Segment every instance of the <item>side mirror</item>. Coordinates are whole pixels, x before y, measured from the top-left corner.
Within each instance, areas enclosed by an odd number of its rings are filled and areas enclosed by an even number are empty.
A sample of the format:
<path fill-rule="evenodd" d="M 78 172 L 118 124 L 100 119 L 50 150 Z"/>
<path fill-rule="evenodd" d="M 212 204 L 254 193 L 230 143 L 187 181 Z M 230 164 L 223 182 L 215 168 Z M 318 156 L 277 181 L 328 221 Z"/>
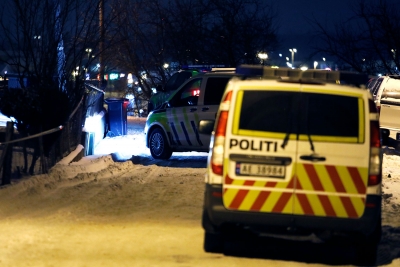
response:
<path fill-rule="evenodd" d="M 204 134 L 211 134 L 214 128 L 215 121 L 213 120 L 200 120 L 198 128 L 199 133 Z"/>

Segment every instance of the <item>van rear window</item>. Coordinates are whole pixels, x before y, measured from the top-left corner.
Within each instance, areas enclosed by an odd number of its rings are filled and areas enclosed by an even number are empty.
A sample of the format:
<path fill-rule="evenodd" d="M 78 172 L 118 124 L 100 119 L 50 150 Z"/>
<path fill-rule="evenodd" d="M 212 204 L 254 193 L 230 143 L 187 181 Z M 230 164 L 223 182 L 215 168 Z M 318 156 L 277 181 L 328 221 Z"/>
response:
<path fill-rule="evenodd" d="M 300 92 L 264 91 L 244 91 L 241 105 L 241 109 L 239 123 L 239 129 L 244 130 L 283 133 L 296 133 L 302 135 L 310 135 L 342 137 L 354 137 L 358 138 L 360 133 L 359 116 L 359 102 L 357 97 Z"/>

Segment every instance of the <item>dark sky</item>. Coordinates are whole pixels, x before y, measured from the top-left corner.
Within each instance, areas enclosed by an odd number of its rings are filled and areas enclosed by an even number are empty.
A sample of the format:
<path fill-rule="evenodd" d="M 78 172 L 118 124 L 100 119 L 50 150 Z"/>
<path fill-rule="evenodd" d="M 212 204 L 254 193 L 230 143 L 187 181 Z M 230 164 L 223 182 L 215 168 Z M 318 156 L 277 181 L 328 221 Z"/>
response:
<path fill-rule="evenodd" d="M 312 30 L 306 19 L 314 17 L 324 24 L 327 23 L 337 22 L 352 15 L 353 14 L 351 8 L 352 4 L 356 3 L 359 0 L 279 0 L 275 2 L 280 23 L 280 33 L 295 34 L 302 34 Z"/>
<path fill-rule="evenodd" d="M 354 14 L 352 6 L 360 0 L 277 0 L 274 3 L 277 10 L 279 31 L 278 32 L 282 41 L 282 47 L 279 51 L 275 51 L 275 54 L 282 53 L 284 57 L 290 56 L 289 48 L 296 48 L 297 52 L 294 59 L 303 60 L 312 53 L 310 41 L 311 40 L 310 36 L 314 32 L 313 28 L 307 20 L 314 18 L 318 20 L 323 25 L 330 25 L 332 26 L 347 19 Z M 392 0 L 396 2 L 400 0 Z"/>

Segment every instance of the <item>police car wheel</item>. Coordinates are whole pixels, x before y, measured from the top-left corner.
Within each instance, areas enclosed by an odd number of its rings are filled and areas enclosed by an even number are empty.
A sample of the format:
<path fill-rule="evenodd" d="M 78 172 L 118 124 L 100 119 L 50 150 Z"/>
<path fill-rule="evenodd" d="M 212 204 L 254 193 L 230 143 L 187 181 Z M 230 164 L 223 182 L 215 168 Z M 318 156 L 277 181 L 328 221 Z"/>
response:
<path fill-rule="evenodd" d="M 150 150 L 151 154 L 154 159 L 168 159 L 170 158 L 172 154 L 172 150 L 169 146 L 168 142 L 165 135 L 161 129 L 154 129 L 151 133 L 149 143 Z"/>

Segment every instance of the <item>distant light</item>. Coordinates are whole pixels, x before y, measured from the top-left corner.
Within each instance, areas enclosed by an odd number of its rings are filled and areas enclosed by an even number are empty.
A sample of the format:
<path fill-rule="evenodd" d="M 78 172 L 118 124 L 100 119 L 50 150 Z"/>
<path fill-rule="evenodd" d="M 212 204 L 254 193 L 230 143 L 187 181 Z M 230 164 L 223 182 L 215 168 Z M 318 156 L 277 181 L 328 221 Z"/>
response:
<path fill-rule="evenodd" d="M 323 58 L 323 61 L 327 61 L 326 60 L 323 56 L 322 60 Z"/>
<path fill-rule="evenodd" d="M 114 80 L 118 79 L 119 76 L 118 73 L 110 73 L 109 78 L 110 80 Z"/>
<path fill-rule="evenodd" d="M 128 94 L 124 97 L 130 100 L 133 100 L 134 99 L 134 95 L 132 94 Z"/>
<path fill-rule="evenodd" d="M 157 92 L 156 88 L 151 88 L 153 93 L 156 94 Z"/>
<path fill-rule="evenodd" d="M 308 67 L 307 66 L 303 66 L 300 68 L 303 72 L 304 71 L 308 70 Z"/>
<path fill-rule="evenodd" d="M 121 79 L 123 77 L 125 77 L 125 75 L 126 74 L 122 73 L 120 75 Z"/>
<path fill-rule="evenodd" d="M 261 53 L 258 53 L 258 57 L 263 60 L 267 59 L 268 58 L 268 54 L 263 52 L 259 52 Z"/>
<path fill-rule="evenodd" d="M 162 66 L 166 69 L 170 66 L 168 65 L 170 64 L 166 63 Z"/>
<path fill-rule="evenodd" d="M 271 66 L 271 68 L 279 68 L 279 66 Z"/>
<path fill-rule="evenodd" d="M 279 57 L 282 57 L 282 54 L 280 52 Z"/>
<path fill-rule="evenodd" d="M 286 62 L 287 66 L 291 68 L 292 68 L 292 64 L 290 62 Z"/>
<path fill-rule="evenodd" d="M 289 57 L 286 57 L 286 60 L 289 61 Z"/>

